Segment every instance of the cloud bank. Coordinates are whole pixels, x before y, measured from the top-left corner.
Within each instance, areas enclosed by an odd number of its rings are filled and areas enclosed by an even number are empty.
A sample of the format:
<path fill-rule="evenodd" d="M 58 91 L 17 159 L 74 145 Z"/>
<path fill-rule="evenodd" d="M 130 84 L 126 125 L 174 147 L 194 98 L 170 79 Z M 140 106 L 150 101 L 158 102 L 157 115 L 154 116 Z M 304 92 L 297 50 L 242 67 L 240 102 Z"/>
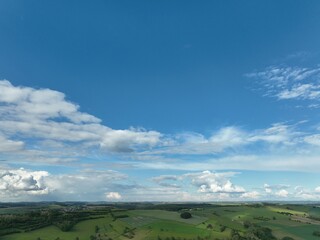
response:
<path fill-rule="evenodd" d="M 319 128 L 314 128 L 310 131 L 300 129 L 307 122 L 291 123 L 274 123 L 265 128 L 253 129 L 232 125 L 222 127 L 208 134 L 193 132 L 183 132 L 171 134 L 140 128 L 114 129 L 105 125 L 99 118 L 81 111 L 78 105 L 69 101 L 63 93 L 49 89 L 39 89 L 21 86 L 15 86 L 5 79 L 0 84 L 0 193 L 3 200 L 71 200 L 80 199 L 85 200 L 136 201 L 160 199 L 166 202 L 175 199 L 182 201 L 200 201 L 262 199 L 319 199 L 319 187 L 312 190 L 301 187 L 291 189 L 282 185 L 265 185 L 259 190 L 246 188 L 232 181 L 244 170 L 265 171 L 288 171 L 317 172 L 320 168 L 319 154 L 320 136 Z M 268 95 L 279 99 L 314 100 L 318 99 L 316 83 L 309 87 L 304 86 L 310 78 L 317 82 L 320 69 L 285 68 L 281 69 L 269 68 L 262 72 L 251 73 L 250 77 L 259 77 L 268 83 Z M 131 172 L 150 170 L 183 171 L 183 174 L 171 174 L 154 176 L 149 180 L 137 182 L 130 176 Z M 53 173 L 43 166 L 68 166 L 68 173 Z M 35 165 L 40 165 L 43 171 L 32 170 Z M 19 167 L 28 166 L 28 170 Z M 120 173 L 126 170 L 129 174 Z M 164 193 L 160 198 L 159 192 Z M 293 89 L 299 84 L 299 88 Z"/>

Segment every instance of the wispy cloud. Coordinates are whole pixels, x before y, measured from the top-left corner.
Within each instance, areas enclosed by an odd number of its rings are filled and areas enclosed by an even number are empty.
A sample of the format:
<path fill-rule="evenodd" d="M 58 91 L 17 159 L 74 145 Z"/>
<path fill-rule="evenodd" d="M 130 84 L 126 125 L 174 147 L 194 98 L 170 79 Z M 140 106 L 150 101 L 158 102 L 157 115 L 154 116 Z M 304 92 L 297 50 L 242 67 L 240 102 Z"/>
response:
<path fill-rule="evenodd" d="M 247 77 L 256 79 L 263 86 L 264 90 L 264 95 L 277 98 L 279 100 L 286 100 L 290 99 L 301 100 L 318 101 L 320 98 L 320 67 L 318 66 L 311 68 L 307 67 L 289 66 L 270 66 L 265 69 L 261 71 L 257 71 L 250 73 L 246 74 Z"/>
<path fill-rule="evenodd" d="M 242 149 L 260 143 L 266 146 L 279 145 L 290 145 L 295 144 L 297 137 L 302 134 L 295 130 L 293 125 L 290 125 L 282 123 L 274 123 L 270 128 L 253 130 L 249 131 L 237 126 L 229 126 L 220 128 L 207 137 L 199 133 L 190 132 L 178 134 L 172 136 L 171 144 L 158 149 L 143 152 L 146 154 L 179 154 L 183 155 L 187 154 L 194 155 L 215 154 L 238 149 Z"/>

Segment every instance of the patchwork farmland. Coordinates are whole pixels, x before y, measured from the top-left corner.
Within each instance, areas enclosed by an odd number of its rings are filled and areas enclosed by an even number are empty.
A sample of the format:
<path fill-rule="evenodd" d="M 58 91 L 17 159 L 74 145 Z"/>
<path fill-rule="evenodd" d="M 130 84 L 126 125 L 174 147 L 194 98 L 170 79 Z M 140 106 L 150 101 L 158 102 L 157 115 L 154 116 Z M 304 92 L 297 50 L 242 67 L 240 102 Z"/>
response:
<path fill-rule="evenodd" d="M 13 204 L 3 205 L 0 209 L 0 240 L 16 240 L 20 239 L 29 240 L 122 240 L 132 239 L 159 240 L 193 240 L 209 239 L 222 240 L 233 239 L 259 239 L 264 240 L 281 239 L 288 240 L 292 239 L 299 240 L 309 239 L 314 240 L 320 240 L 319 234 L 320 226 L 320 208 L 314 204 L 270 204 L 266 203 L 244 204 L 152 204 L 98 204 L 76 203 L 44 203 L 40 205 L 32 204 L 26 204 L 22 206 Z M 190 218 L 182 218 L 181 213 L 190 212 Z"/>

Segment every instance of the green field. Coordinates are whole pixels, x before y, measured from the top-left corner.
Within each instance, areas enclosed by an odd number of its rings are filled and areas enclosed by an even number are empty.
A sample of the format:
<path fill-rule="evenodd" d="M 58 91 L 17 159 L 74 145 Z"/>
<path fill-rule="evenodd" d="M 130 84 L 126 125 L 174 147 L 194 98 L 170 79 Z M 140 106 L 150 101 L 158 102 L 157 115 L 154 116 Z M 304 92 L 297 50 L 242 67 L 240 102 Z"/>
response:
<path fill-rule="evenodd" d="M 0 240 L 77 240 L 109 240 L 144 239 L 148 240 L 157 239 L 171 240 L 196 239 L 255 239 L 270 240 L 263 236 L 259 236 L 259 231 L 269 229 L 274 238 L 269 239 L 281 239 L 286 236 L 299 240 L 320 240 L 320 237 L 314 236 L 312 232 L 320 230 L 320 221 L 308 218 L 309 216 L 320 217 L 320 212 L 318 207 L 310 205 L 243 204 L 237 205 L 218 205 L 214 204 L 197 207 L 193 205 L 189 208 L 166 205 L 142 205 L 136 204 L 136 206 L 88 206 L 84 205 L 75 209 L 70 206 L 49 205 L 41 208 L 33 207 L 13 207 L 0 209 L 1 223 L 15 218 L 19 219 L 24 216 L 34 216 L 26 221 L 14 222 L 9 226 L 20 233 L 2 234 Z M 37 226 L 36 218 L 46 219 L 51 211 L 57 213 L 53 219 L 51 225 L 28 231 L 28 225 Z M 55 218 L 65 221 L 72 220 L 76 215 L 78 219 L 69 230 L 62 231 L 61 227 Z M 181 218 L 180 213 L 186 211 L 191 213 L 192 217 L 188 219 Z M 8 230 L 2 227 L 3 231 Z M 63 214 L 63 219 L 59 216 Z M 234 234 L 239 234 L 235 238 Z"/>

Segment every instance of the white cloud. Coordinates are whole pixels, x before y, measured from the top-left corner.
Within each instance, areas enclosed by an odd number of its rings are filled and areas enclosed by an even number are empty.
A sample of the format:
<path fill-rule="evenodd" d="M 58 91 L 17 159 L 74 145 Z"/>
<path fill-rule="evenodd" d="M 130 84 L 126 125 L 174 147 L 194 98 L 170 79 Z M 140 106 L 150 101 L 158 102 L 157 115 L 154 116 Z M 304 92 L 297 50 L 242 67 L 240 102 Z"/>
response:
<path fill-rule="evenodd" d="M 112 189 L 115 183 L 127 179 L 127 175 L 121 173 L 116 171 L 108 170 L 98 170 L 86 169 L 75 173 L 69 174 L 63 174 L 53 175 L 45 180 L 47 185 L 51 190 L 50 198 L 60 198 L 64 200 L 69 199 L 73 199 L 75 198 L 84 200 L 93 200 L 102 199 L 105 192 Z"/>
<path fill-rule="evenodd" d="M 123 197 L 117 192 L 110 192 L 106 194 L 106 198 L 110 200 L 119 200 Z"/>
<path fill-rule="evenodd" d="M 259 71 L 248 74 L 245 75 L 248 77 L 258 79 L 263 86 L 265 87 L 267 96 L 275 97 L 280 100 L 292 99 L 303 100 L 308 100 L 312 101 L 316 100 L 320 100 L 320 67 L 309 68 L 299 67 L 291 67 L 271 66 L 262 71 Z"/>
<path fill-rule="evenodd" d="M 294 195 L 294 196 L 296 199 L 305 200 L 319 200 L 320 198 L 320 197 L 317 193 L 316 189 L 313 190 L 315 191 L 311 191 L 302 186 L 297 186 L 293 189 L 295 190 Z"/>
<path fill-rule="evenodd" d="M 295 131 L 293 126 L 281 123 L 274 123 L 270 128 L 247 131 L 239 127 L 233 126 L 223 127 L 208 137 L 198 133 L 190 133 L 178 134 L 173 138 L 175 139 L 174 144 L 151 152 L 154 154 L 193 154 L 191 155 L 200 154 L 212 154 L 224 152 L 230 150 L 240 149 L 244 147 L 258 143 L 262 143 L 271 146 L 275 144 L 282 145 L 291 145 L 296 143 L 297 138 L 301 133 Z"/>
<path fill-rule="evenodd" d="M 286 189 L 290 188 L 290 185 L 284 184 L 276 184 L 274 185 L 264 184 L 264 188 L 265 192 L 270 193 L 276 190 L 279 190 Z"/>
<path fill-rule="evenodd" d="M 121 189 L 125 192 L 135 191 L 135 186 L 126 182 L 128 176 L 119 172 L 108 170 L 91 170 L 93 169 L 82 170 L 74 173 L 56 174 L 50 174 L 46 171 L 34 171 L 26 169 L 16 169 L 8 168 L 6 169 L 0 170 L 0 197 L 1 201 L 56 201 L 70 201 L 74 200 L 91 201 L 105 200 L 107 195 L 111 199 L 119 199 L 123 197 L 118 193 L 116 189 Z"/>
<path fill-rule="evenodd" d="M 282 189 L 275 193 L 276 196 L 283 197 L 288 197 L 289 193 L 287 190 L 283 189 Z"/>
<path fill-rule="evenodd" d="M 306 136 L 304 139 L 305 142 L 316 146 L 320 146 L 320 134 L 314 134 L 312 135 Z"/>
<path fill-rule="evenodd" d="M 13 196 L 18 196 L 16 197 L 22 196 L 26 194 L 31 195 L 37 195 L 48 194 L 49 190 L 45 183 L 45 178 L 49 176 L 48 172 L 44 171 L 29 171 L 21 168 L 16 170 L 4 170 L 0 171 L 0 194 L 4 199 L 9 198 Z"/>
<path fill-rule="evenodd" d="M 260 130 L 256 131 L 249 136 L 249 141 L 251 142 L 262 141 L 273 144 L 280 143 L 287 144 L 291 144 L 295 143 L 295 137 L 301 134 L 295 131 L 294 131 L 292 126 L 281 123 L 278 123 L 274 124 L 269 128 L 262 130 Z"/>
<path fill-rule="evenodd" d="M 119 152 L 123 152 L 132 151 L 132 146 L 134 145 L 147 146 L 153 147 L 151 146 L 156 146 L 160 141 L 161 134 L 159 132 L 153 131 L 143 131 L 145 130 L 131 128 L 130 130 L 119 130 L 107 131 L 104 135 L 102 141 L 100 145 L 102 148 L 106 148 L 115 151 Z"/>
<path fill-rule="evenodd" d="M 64 201 L 81 199 L 83 201 L 101 201 L 106 200 L 113 201 L 117 200 L 128 201 L 226 201 L 224 200 L 236 201 L 244 199 L 262 199 L 269 200 L 283 198 L 287 198 L 299 200 L 315 200 L 320 199 L 320 191 L 319 187 L 314 189 L 314 191 L 310 191 L 300 186 L 294 188 L 291 194 L 288 190 L 290 186 L 282 184 L 271 185 L 265 184 L 263 189 L 272 189 L 271 191 L 260 189 L 246 190 L 242 187 L 234 184 L 231 180 L 237 173 L 231 172 L 214 172 L 206 171 L 176 175 L 162 175 L 151 178 L 152 181 L 145 180 L 142 185 L 134 183 L 128 176 L 119 172 L 108 170 L 95 170 L 91 169 L 83 170 L 70 174 L 50 174 L 46 171 L 36 171 L 21 169 L 7 169 L 0 172 L 0 196 L 3 201 L 37 201 L 41 200 L 45 201 L 52 200 Z M 173 181 L 175 186 L 170 185 Z"/>
<path fill-rule="evenodd" d="M 236 185 L 231 182 L 231 178 L 235 176 L 238 173 L 230 172 L 221 172 L 217 173 L 213 172 L 207 170 L 207 171 L 188 173 L 183 174 L 179 175 L 162 175 L 152 178 L 152 182 L 153 181 L 162 187 L 161 192 L 169 191 L 178 194 L 182 194 L 183 198 L 188 201 L 214 201 L 232 199 L 237 199 L 239 195 L 243 195 L 246 191 L 243 187 Z M 172 198 L 175 201 L 181 201 L 181 198 L 176 199 Z M 250 194 L 248 192 L 247 196 L 248 198 Z M 253 192 L 251 196 L 252 198 L 254 193 Z"/>
<path fill-rule="evenodd" d="M 215 134 L 209 138 L 209 142 L 219 150 L 221 149 L 221 150 L 226 148 L 233 147 L 245 144 L 246 142 L 246 136 L 247 134 L 238 128 L 234 127 L 226 127 L 221 129 Z"/>
<path fill-rule="evenodd" d="M 48 89 L 35 89 L 27 87 L 16 87 L 12 85 L 9 81 L 4 80 L 0 82 L 0 102 L 6 104 L 7 110 L 15 111 L 13 112 L 18 115 L 17 118 L 24 119 L 22 118 L 35 120 L 44 119 L 50 119 L 60 117 L 64 117 L 75 123 L 86 122 L 98 123 L 100 120 L 94 116 L 84 113 L 78 111 L 79 108 L 80 107 L 70 102 L 65 100 L 65 95 L 60 92 Z M 11 115 L 6 117 L 10 119 Z"/>
<path fill-rule="evenodd" d="M 16 169 L 8 168 L 4 170 L 0 170 L 0 197 L 2 201 L 23 201 L 46 200 L 44 201 L 59 200 L 63 201 L 74 200 L 89 201 L 104 200 L 106 191 L 112 192 L 121 185 L 117 185 L 118 182 L 124 181 L 127 179 L 127 175 L 111 170 L 97 170 L 87 169 L 79 171 L 75 173 L 63 174 L 50 174 L 46 171 L 36 171 L 20 168 L 22 169 Z"/>
<path fill-rule="evenodd" d="M 204 172 L 196 173 L 191 173 L 183 175 L 191 179 L 191 183 L 196 186 L 198 187 L 198 191 L 202 193 L 241 193 L 245 192 L 245 188 L 235 185 L 231 182 L 229 178 L 234 176 L 236 173 L 231 172 L 219 173 L 215 173 L 208 171 L 202 171 Z"/>
<path fill-rule="evenodd" d="M 261 194 L 259 192 L 255 191 L 250 191 L 252 192 L 246 192 L 241 195 L 241 198 L 248 199 L 255 199 L 259 198 Z"/>
<path fill-rule="evenodd" d="M 0 135 L 0 152 L 12 152 L 22 150 L 24 146 L 24 142 L 20 141 L 16 141 L 10 140 L 5 137 Z"/>
<path fill-rule="evenodd" d="M 236 170 L 281 171 L 288 171 L 311 172 L 319 172 L 320 166 L 319 155 L 319 151 L 315 152 L 303 152 L 299 153 L 299 149 L 295 149 L 293 146 L 288 149 L 284 149 L 274 148 L 272 153 L 266 152 L 268 153 L 246 154 L 236 153 L 229 156 L 206 157 L 201 159 L 201 161 L 194 161 L 179 159 L 173 159 L 169 158 L 170 162 L 164 156 L 162 160 L 157 157 L 157 161 L 151 161 L 130 162 L 135 168 L 144 169 L 172 170 L 195 171 L 201 171 L 205 169 L 219 170 L 224 171 L 238 169 Z M 145 159 L 148 159 L 147 155 Z M 152 159 L 151 155 L 150 159 Z"/>
<path fill-rule="evenodd" d="M 320 97 L 320 85 L 308 84 L 296 84 L 292 86 L 291 89 L 285 89 L 278 93 L 277 95 L 279 99 L 316 99 Z"/>
<path fill-rule="evenodd" d="M 0 142 L 6 142 L 1 146 L 9 149 L 22 148 L 23 144 L 23 140 L 28 140 L 32 139 L 33 144 L 39 144 L 43 141 L 51 140 L 58 141 L 69 144 L 79 144 L 82 149 L 89 146 L 95 147 L 99 147 L 103 150 L 114 152 L 127 152 L 137 150 L 141 148 L 147 148 L 155 146 L 160 143 L 161 133 L 154 131 L 147 131 L 143 129 L 132 128 L 123 130 L 115 130 L 101 124 L 101 120 L 94 116 L 80 111 L 79 106 L 67 100 L 64 94 L 60 92 L 48 89 L 36 89 L 28 87 L 13 86 L 9 81 L 3 80 L 0 83 Z M 19 141 L 10 140 L 14 135 Z"/>
<path fill-rule="evenodd" d="M 303 139 L 301 133 L 296 131 L 294 126 L 281 123 L 277 123 L 268 128 L 253 130 L 246 130 L 237 126 L 228 126 L 219 129 L 208 136 L 197 133 L 186 133 L 171 135 L 165 135 L 155 131 L 148 131 L 142 128 L 132 128 L 120 130 L 112 129 L 102 124 L 100 119 L 80 111 L 78 106 L 68 101 L 63 93 L 47 89 L 38 89 L 14 86 L 9 81 L 0 81 L 0 144 L 1 153 L 8 152 L 12 153 L 11 157 L 7 154 L 6 158 L 15 161 L 51 163 L 64 162 L 68 163 L 84 157 L 91 158 L 110 153 L 126 153 L 133 162 L 136 167 L 145 166 L 149 164 L 136 162 L 142 159 L 154 161 L 148 165 L 154 168 L 171 163 L 175 164 L 181 157 L 172 157 L 173 161 L 164 161 L 167 154 L 193 155 L 199 155 L 227 153 L 224 157 L 225 163 L 221 157 L 211 161 L 203 161 L 204 167 L 200 167 L 200 163 L 180 161 L 180 168 L 187 168 L 198 165 L 197 169 L 220 169 L 224 166 L 228 168 L 239 169 L 254 167 L 260 164 L 259 158 L 265 159 L 265 156 L 251 156 L 249 161 L 253 165 L 247 166 L 242 165 L 248 163 L 248 157 L 240 154 L 256 152 L 255 146 L 259 145 L 259 150 L 277 152 L 285 146 L 284 152 L 296 152 L 299 148 L 294 147 L 304 139 L 306 144 L 315 145 L 316 135 L 311 140 L 311 135 L 304 134 Z M 284 156 L 274 156 L 279 159 Z M 280 160 L 276 165 L 282 164 Z M 252 162 L 257 158 L 257 163 Z M 293 148 L 288 149 L 291 144 Z"/>
<path fill-rule="evenodd" d="M 270 199 L 280 197 L 287 197 L 289 193 L 289 192 L 286 190 L 290 188 L 290 185 L 284 184 L 273 184 L 275 185 L 264 184 L 263 187 L 264 192 L 266 197 Z"/>
<path fill-rule="evenodd" d="M 268 184 L 264 184 L 264 189 L 266 193 L 272 193 L 272 189 L 270 185 Z"/>

